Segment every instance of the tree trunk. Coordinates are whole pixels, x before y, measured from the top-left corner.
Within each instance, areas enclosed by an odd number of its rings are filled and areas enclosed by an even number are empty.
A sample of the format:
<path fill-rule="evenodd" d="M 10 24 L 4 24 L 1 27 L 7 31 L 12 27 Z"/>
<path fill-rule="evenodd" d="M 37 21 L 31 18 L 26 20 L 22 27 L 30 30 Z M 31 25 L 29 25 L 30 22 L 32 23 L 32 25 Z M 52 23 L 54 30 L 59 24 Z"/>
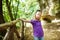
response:
<path fill-rule="evenodd" d="M 0 0 L 0 24 L 3 23 L 5 23 L 2 10 L 2 0 Z"/>
<path fill-rule="evenodd" d="M 24 22 L 22 20 L 22 32 L 21 37 L 22 35 L 21 40 L 24 40 Z"/>
<path fill-rule="evenodd" d="M 6 0 L 6 4 L 9 14 L 9 15 L 12 21 L 13 19 L 14 21 L 13 16 L 11 10 L 9 1 L 7 0 Z"/>
<path fill-rule="evenodd" d="M 2 6 L 2 0 L 0 0 L 0 24 L 5 23 L 3 15 Z M 4 39 L 2 37 L 5 36 L 6 31 L 7 30 L 1 27 L 0 29 L 1 31 L 0 32 L 0 36 L 3 36 L 1 37 L 0 38 L 0 40 Z"/>
<path fill-rule="evenodd" d="M 12 29 L 14 29 L 10 27 L 9 32 L 5 33 L 7 34 L 8 33 L 6 40 L 14 40 L 14 36 L 13 31 Z M 11 13 L 10 5 L 8 0 L 6 0 L 6 4 L 9 14 L 9 15 L 11 19 L 12 20 L 13 20 L 12 11 Z M 12 25 L 12 27 L 13 27 L 13 26 Z"/>
<path fill-rule="evenodd" d="M 15 16 L 15 20 L 17 18 L 18 8 L 19 4 L 19 0 L 17 1 L 18 3 L 15 15 L 14 18 Z"/>
<path fill-rule="evenodd" d="M 40 9 L 42 10 L 43 9 L 42 6 L 42 1 L 41 0 L 37 0 L 37 1 L 39 4 Z"/>
<path fill-rule="evenodd" d="M 13 25 L 12 28 L 10 26 L 10 30 L 8 34 L 8 39 L 6 40 L 14 40 L 14 31 L 16 33 L 17 37 L 19 37 L 19 33 L 17 31 L 15 27 L 17 26 L 15 25 Z M 13 22 L 14 19 L 12 13 L 9 2 L 10 1 L 6 0 L 6 4 L 9 14 L 10 17 Z M 11 33 L 12 33 L 12 34 L 11 35 Z"/>

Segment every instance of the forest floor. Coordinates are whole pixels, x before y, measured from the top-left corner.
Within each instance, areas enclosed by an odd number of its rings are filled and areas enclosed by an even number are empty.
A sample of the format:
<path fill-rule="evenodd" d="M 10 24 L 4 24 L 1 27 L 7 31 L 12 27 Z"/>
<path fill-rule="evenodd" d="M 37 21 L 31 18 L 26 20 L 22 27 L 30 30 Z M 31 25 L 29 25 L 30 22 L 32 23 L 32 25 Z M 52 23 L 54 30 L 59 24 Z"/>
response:
<path fill-rule="evenodd" d="M 44 32 L 44 40 L 60 40 L 60 28 L 58 29 L 53 29 L 43 28 Z M 33 40 L 34 39 L 33 36 L 33 31 L 32 27 L 25 27 L 25 29 L 24 33 L 25 31 L 24 36 L 25 34 L 24 39 L 25 40 Z M 20 31 L 19 33 L 21 34 L 21 31 L 20 30 L 22 29 L 17 30 Z M 17 40 L 16 38 L 15 40 Z"/>

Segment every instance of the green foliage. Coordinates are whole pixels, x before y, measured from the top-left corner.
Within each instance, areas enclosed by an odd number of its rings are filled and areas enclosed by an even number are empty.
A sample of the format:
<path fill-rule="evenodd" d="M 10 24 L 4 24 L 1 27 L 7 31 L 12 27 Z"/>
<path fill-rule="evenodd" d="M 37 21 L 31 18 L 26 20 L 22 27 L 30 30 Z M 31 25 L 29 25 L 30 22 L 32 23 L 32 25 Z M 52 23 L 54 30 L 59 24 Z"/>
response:
<path fill-rule="evenodd" d="M 8 0 L 10 4 L 10 6 L 12 13 L 14 19 L 19 18 L 32 19 L 36 10 L 39 9 L 39 5 L 37 1 L 38 0 Z M 2 4 L 3 8 L 3 13 L 5 21 L 7 22 L 11 21 L 11 17 L 10 19 L 9 13 L 7 9 L 6 0 L 3 0 L 3 6 Z M 16 23 L 17 27 L 22 24 L 18 23 L 17 24 Z"/>
<path fill-rule="evenodd" d="M 33 18 L 34 18 L 35 11 L 38 9 L 39 9 L 45 10 L 48 5 L 48 8 L 51 4 L 49 1 L 51 0 L 38 0 L 38 1 L 37 3 L 37 0 L 8 0 L 10 5 L 11 11 L 14 19 L 21 18 L 29 19 L 29 20 Z M 9 15 L 8 8 L 7 10 L 6 0 L 3 0 L 2 3 L 3 14 L 5 22 L 10 22 L 11 20 L 10 16 Z M 57 0 L 53 0 L 52 4 L 53 3 L 54 4 L 53 9 L 51 9 L 53 15 L 57 14 L 56 15 L 56 16 L 60 18 L 60 14 L 59 16 L 60 12 L 58 12 L 60 9 L 60 0 L 59 1 Z M 31 35 L 32 33 L 30 35 L 29 33 L 30 31 L 28 27 L 25 32 L 26 32 L 25 37 L 28 39 L 26 40 L 30 40 L 27 38 L 31 36 L 31 37 L 33 36 Z M 21 21 L 17 23 L 16 24 L 16 28 L 18 28 L 22 26 Z M 45 21 L 46 19 L 46 21 L 51 23 L 51 19 L 49 18 L 44 18 Z M 49 36 L 48 40 L 50 38 Z M 45 16 L 45 11 L 44 14 Z M 31 27 L 30 29 L 32 30 Z M 6 34 L 2 35 L 3 36 Z M 33 39 L 33 38 L 29 38 L 32 39 Z M 48 9 L 47 11 L 49 11 Z M 19 31 L 21 31 L 20 29 Z M 1 32 L 0 34 L 2 34 Z M 39 5 L 38 3 L 39 2 Z M 39 7 L 40 5 L 40 8 Z M 57 13 L 56 12 L 57 10 Z M 3 31 L 3 33 L 4 33 L 4 32 Z M 28 34 L 27 35 L 27 33 L 28 33 Z M 30 36 L 27 36 L 28 35 Z M 1 39 L 1 38 L 0 37 L 0 39 Z M 47 39 L 47 38 L 46 37 L 46 39 Z"/>
<path fill-rule="evenodd" d="M 8 11 L 6 5 L 6 1 L 4 0 L 2 2 L 3 6 L 2 4 L 3 9 L 2 7 L 3 11 L 3 14 L 5 22 L 7 22 L 11 21 L 10 16 L 9 18 Z"/>
<path fill-rule="evenodd" d="M 37 9 L 39 9 L 39 4 L 38 4 L 37 0 L 9 0 L 10 6 L 12 13 L 14 19 L 19 18 L 31 19 L 34 18 L 34 14 Z M 9 16 L 8 9 L 7 11 L 6 4 L 6 0 L 3 0 L 3 6 L 2 4 L 3 8 L 3 11 L 4 15 L 3 13 L 5 21 L 7 22 L 11 21 L 11 18 Z M 59 9 L 60 11 L 59 7 L 60 8 L 59 4 L 60 5 L 58 2 L 60 1 L 55 1 L 53 0 L 54 5 L 52 10 L 51 10 L 54 16 L 55 15 L 57 10 L 57 13 Z M 49 2 L 50 0 L 49 1 L 45 0 L 46 1 L 38 0 L 40 1 L 40 5 L 41 7 L 42 6 L 41 8 L 40 6 L 40 10 L 43 6 L 43 9 L 45 9 L 49 4 L 50 6 Z M 45 14 L 45 13 L 44 12 L 44 14 Z"/>

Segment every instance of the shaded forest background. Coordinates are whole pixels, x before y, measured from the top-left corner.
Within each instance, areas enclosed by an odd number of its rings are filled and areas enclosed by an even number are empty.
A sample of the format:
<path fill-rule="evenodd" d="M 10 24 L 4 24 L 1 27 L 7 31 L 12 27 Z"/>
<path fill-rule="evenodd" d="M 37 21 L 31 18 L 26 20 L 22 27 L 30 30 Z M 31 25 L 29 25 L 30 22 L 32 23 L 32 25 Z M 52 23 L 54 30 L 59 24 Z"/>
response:
<path fill-rule="evenodd" d="M 21 21 L 17 18 L 22 18 L 30 20 L 35 17 L 34 16 L 34 15 L 37 9 L 38 11 L 38 9 L 42 10 L 43 13 L 41 19 L 44 32 L 44 39 L 47 40 L 60 40 L 60 34 L 59 36 L 60 32 L 60 0 L 0 0 L 0 40 L 33 40 L 33 32 L 32 25 L 28 23 L 26 23 L 22 21 Z"/>

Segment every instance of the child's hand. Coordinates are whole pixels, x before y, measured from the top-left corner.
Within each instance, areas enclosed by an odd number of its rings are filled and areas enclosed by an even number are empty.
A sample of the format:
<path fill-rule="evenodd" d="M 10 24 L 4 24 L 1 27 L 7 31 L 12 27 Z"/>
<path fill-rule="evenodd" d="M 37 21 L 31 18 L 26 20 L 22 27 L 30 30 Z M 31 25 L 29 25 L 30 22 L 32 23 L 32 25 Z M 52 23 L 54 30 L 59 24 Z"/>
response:
<path fill-rule="evenodd" d="M 18 18 L 18 20 L 19 20 L 23 21 L 27 19 L 23 18 Z"/>
<path fill-rule="evenodd" d="M 18 20 L 21 20 L 21 18 L 18 18 Z"/>

